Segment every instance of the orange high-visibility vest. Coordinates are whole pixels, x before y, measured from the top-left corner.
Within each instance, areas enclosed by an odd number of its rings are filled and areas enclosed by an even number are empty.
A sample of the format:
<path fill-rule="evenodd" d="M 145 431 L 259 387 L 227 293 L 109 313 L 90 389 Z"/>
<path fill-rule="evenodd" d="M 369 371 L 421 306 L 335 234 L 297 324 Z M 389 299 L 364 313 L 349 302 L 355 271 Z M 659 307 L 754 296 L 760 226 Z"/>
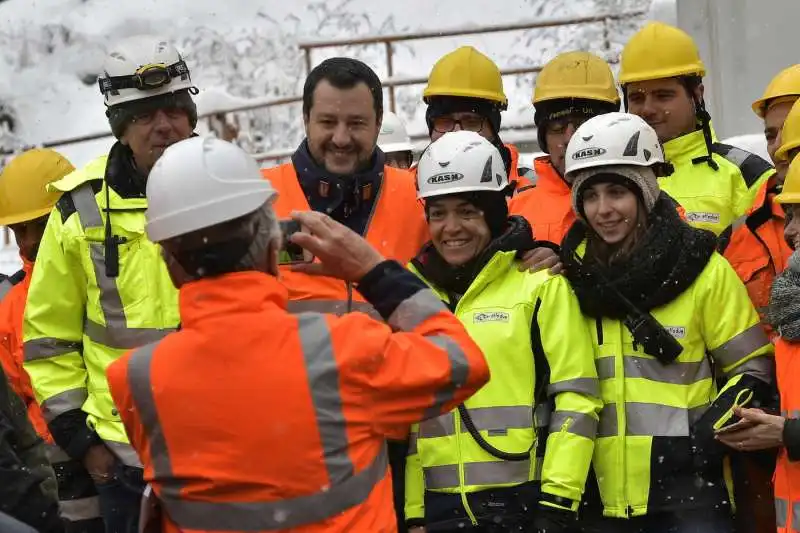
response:
<path fill-rule="evenodd" d="M 800 461 L 790 461 L 786 449 L 782 447 L 777 461 L 774 479 L 774 487 L 777 533 L 791 533 L 800 531 Z M 779 337 L 776 342 L 775 350 L 776 370 L 782 416 L 789 418 L 800 418 L 800 343 L 788 342 Z"/>
<path fill-rule="evenodd" d="M 291 531 L 297 533 L 393 533 L 396 525 L 385 439 L 404 437 L 412 423 L 449 411 L 488 381 L 488 365 L 460 322 L 429 289 L 420 289 L 398 304 L 384 324 L 358 312 L 341 317 L 312 313 L 294 315 L 287 312 L 287 290 L 272 276 L 251 270 L 192 282 L 180 288 L 181 330 L 153 344 L 131 351 L 110 365 L 107 373 L 111 391 L 131 442 L 144 466 L 144 477 L 156 493 L 165 515 L 162 519 L 164 533 Z"/>
<path fill-rule="evenodd" d="M 405 266 L 428 240 L 428 230 L 421 203 L 417 201 L 415 184 L 407 171 L 386 166 L 383 178 L 364 237 L 384 258 L 396 260 Z M 362 311 L 377 316 L 372 308 L 351 285 L 340 280 L 294 272 L 289 267 L 281 266 L 280 271 L 281 279 L 289 291 L 289 310 L 293 312 L 315 311 L 342 314 L 352 311 Z M 292 211 L 307 211 L 311 209 L 308 201 L 299 183 L 293 163 L 287 163 L 276 167 L 262 170 L 263 177 L 268 178 L 279 194 L 273 208 L 280 219 L 289 218 Z"/>
<path fill-rule="evenodd" d="M 24 278 L 15 285 L 10 278 L 3 281 L 4 289 L 0 285 L 0 362 L 13 390 L 26 405 L 29 420 L 40 437 L 52 445 L 53 441 L 39 405 L 35 397 L 29 375 L 23 368 L 23 361 L 22 326 L 24 311 L 34 263 L 23 259 L 23 266 Z"/>
<path fill-rule="evenodd" d="M 535 187 L 523 191 L 512 199 L 509 205 L 510 214 L 523 216 L 531 225 L 533 229 L 534 239 L 548 241 L 559 245 L 576 219 L 571 203 L 571 189 L 553 166 L 548 156 L 538 158 L 534 160 L 535 173 L 537 177 Z"/>

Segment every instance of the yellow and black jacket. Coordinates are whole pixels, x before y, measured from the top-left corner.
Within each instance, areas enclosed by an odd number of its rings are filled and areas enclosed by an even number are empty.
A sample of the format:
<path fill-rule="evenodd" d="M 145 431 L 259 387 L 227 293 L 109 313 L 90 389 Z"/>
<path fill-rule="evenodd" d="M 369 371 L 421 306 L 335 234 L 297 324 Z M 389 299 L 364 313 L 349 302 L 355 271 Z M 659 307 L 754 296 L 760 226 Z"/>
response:
<path fill-rule="evenodd" d="M 649 218 L 650 230 L 629 257 L 611 266 L 600 266 L 586 255 L 585 225 L 578 221 L 568 233 L 561 252 L 571 284 L 576 291 L 592 334 L 603 404 L 592 466 L 605 516 L 622 518 L 694 508 L 719 508 L 729 501 L 723 477 L 724 446 L 714 441 L 714 430 L 732 419 L 733 406 L 749 404 L 766 392 L 772 377 L 773 351 L 745 288 L 729 263 L 715 251 L 715 237 L 708 232 L 694 229 L 683 223 L 662 194 Z M 643 313 L 648 313 L 683 349 L 672 361 L 655 351 L 647 354 L 640 337 L 635 337 L 628 326 L 627 312 L 615 293 L 621 293 Z"/>
<path fill-rule="evenodd" d="M 541 479 L 540 505 L 575 512 L 581 499 L 592 454 L 600 401 L 597 395 L 598 384 L 592 358 L 591 341 L 577 302 L 566 280 L 543 271 L 534 274 L 519 271 L 515 263 L 516 251 L 490 251 L 485 262 L 460 296 L 437 285 L 426 273 L 432 273 L 429 262 L 421 258 L 431 251 L 429 246 L 410 266 L 451 308 L 483 351 L 491 371 L 491 381 L 462 405 L 474 429 L 458 409 L 424 422 L 412 428 L 411 446 L 406 466 L 406 519 L 412 524 L 434 520 L 425 506 L 427 493 L 451 494 L 461 498 L 452 501 L 464 509 L 474 525 L 478 511 L 471 509 L 468 494 L 511 487 Z M 518 456 L 516 460 L 502 459 L 490 453 L 475 440 L 472 430 L 497 450 Z M 549 426 L 542 464 L 537 461 L 537 427 Z M 548 397 L 555 403 L 551 413 L 545 407 Z M 530 236 L 530 226 L 520 217 L 512 217 L 520 220 Z"/>

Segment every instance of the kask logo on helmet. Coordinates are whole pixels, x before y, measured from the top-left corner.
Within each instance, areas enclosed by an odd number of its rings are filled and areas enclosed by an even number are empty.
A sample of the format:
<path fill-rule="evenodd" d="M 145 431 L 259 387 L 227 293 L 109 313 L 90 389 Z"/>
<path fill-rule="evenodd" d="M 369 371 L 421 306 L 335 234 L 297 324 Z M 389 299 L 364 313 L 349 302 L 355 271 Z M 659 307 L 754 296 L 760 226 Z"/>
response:
<path fill-rule="evenodd" d="M 449 183 L 461 180 L 465 177 L 463 174 L 455 172 L 450 172 L 446 173 L 440 173 L 432 176 L 428 178 L 427 183 L 434 185 L 441 184 Z"/>
<path fill-rule="evenodd" d="M 578 160 L 596 157 L 604 154 L 608 151 L 605 148 L 591 147 L 590 148 L 586 148 L 576 151 L 572 156 L 572 160 Z"/>

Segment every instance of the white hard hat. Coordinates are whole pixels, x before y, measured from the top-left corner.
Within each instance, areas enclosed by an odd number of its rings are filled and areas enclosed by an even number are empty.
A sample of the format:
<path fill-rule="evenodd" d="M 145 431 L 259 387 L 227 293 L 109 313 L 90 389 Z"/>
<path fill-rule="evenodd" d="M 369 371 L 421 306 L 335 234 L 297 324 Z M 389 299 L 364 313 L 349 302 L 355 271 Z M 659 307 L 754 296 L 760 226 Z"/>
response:
<path fill-rule="evenodd" d="M 428 147 L 422 155 L 417 168 L 418 198 L 427 198 L 437 196 L 476 191 L 488 191 L 499 192 L 504 190 L 508 185 L 507 175 L 501 154 L 495 146 L 476 132 L 460 130 L 446 133 Z"/>
<path fill-rule="evenodd" d="M 213 137 L 193 137 L 174 144 L 165 150 L 152 169 L 147 180 L 147 234 L 151 241 L 159 242 L 241 217 L 255 211 L 277 194 L 271 183 L 263 177 L 256 161 L 238 146 Z"/>
<path fill-rule="evenodd" d="M 155 36 L 144 35 L 130 38 L 119 42 L 110 49 L 103 66 L 103 73 L 98 80 L 101 92 L 104 96 L 105 103 L 108 107 L 124 103 L 183 90 L 197 91 L 191 80 L 189 69 L 178 51 L 168 40 Z"/>
<path fill-rule="evenodd" d="M 615 165 L 651 166 L 656 163 L 663 163 L 665 159 L 657 134 L 643 119 L 633 114 L 613 112 L 593 117 L 585 122 L 575 131 L 567 147 L 565 171 L 569 174 L 585 169 Z"/>
<path fill-rule="evenodd" d="M 379 148 L 385 153 L 411 151 L 413 147 L 405 126 L 401 119 L 394 113 L 388 110 L 383 113 L 382 123 L 377 143 Z"/>

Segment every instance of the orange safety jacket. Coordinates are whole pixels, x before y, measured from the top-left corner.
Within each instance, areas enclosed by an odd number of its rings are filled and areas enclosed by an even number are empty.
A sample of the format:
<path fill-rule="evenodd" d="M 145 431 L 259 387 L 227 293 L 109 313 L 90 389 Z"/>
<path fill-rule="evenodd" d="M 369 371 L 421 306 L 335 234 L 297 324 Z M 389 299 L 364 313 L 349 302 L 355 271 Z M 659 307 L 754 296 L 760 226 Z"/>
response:
<path fill-rule="evenodd" d="M 774 487 L 777 533 L 791 533 L 800 531 L 800 461 L 794 461 L 790 459 L 786 448 L 782 448 L 779 453 L 774 478 Z M 775 351 L 777 382 L 780 395 L 780 403 L 783 417 L 795 419 L 800 418 L 800 343 L 789 342 L 779 337 L 776 342 Z"/>
<path fill-rule="evenodd" d="M 764 319 L 769 302 L 771 288 L 774 280 L 787 266 L 791 251 L 784 238 L 783 234 L 785 215 L 781 206 L 773 201 L 777 192 L 775 180 L 771 179 L 760 187 L 753 205 L 748 212 L 723 231 L 719 237 L 719 250 L 729 261 L 745 285 L 752 301 L 762 319 L 762 324 L 770 338 L 774 338 L 776 334 Z"/>
<path fill-rule="evenodd" d="M 413 258 L 428 239 L 428 230 L 421 203 L 416 200 L 416 188 L 407 171 L 385 166 L 385 172 L 364 238 L 386 258 L 405 264 Z M 364 311 L 377 318 L 375 311 L 351 285 L 337 279 L 294 272 L 287 266 L 280 266 L 280 278 L 289 290 L 289 311 L 294 312 L 314 311 L 341 314 L 352 311 Z M 263 177 L 269 179 L 279 195 L 273 207 L 278 217 L 282 219 L 289 218 L 292 211 L 310 211 L 310 205 L 301 187 L 292 163 L 286 163 L 276 167 L 262 170 Z"/>
<path fill-rule="evenodd" d="M 461 323 L 431 291 L 398 264 L 385 262 L 381 266 L 380 277 L 391 268 L 396 276 L 371 285 L 383 287 L 382 300 L 371 299 L 385 316 L 386 324 L 357 312 L 340 317 L 315 313 L 291 314 L 287 312 L 288 291 L 272 276 L 257 272 L 240 272 L 192 282 L 180 288 L 181 330 L 157 342 L 129 352 L 109 366 L 107 373 L 112 394 L 129 437 L 144 466 L 144 476 L 158 498 L 163 511 L 162 524 L 164 533 L 265 531 L 320 532 L 395 532 L 396 525 L 385 439 L 404 437 L 412 423 L 450 411 L 489 380 L 488 365 Z"/>
<path fill-rule="evenodd" d="M 530 169 L 519 167 L 519 151 L 513 144 L 503 144 L 509 151 L 511 156 L 510 169 L 508 179 L 509 183 L 513 185 L 514 189 L 514 196 L 521 192 L 521 189 L 525 189 L 533 185 L 531 181 L 528 177 L 522 175 L 519 171 L 530 171 Z"/>
<path fill-rule="evenodd" d="M 14 392 L 22 399 L 26 406 L 29 420 L 39 436 L 49 443 L 54 443 L 35 397 L 29 375 L 23 368 L 23 354 L 22 331 L 24 311 L 34 263 L 23 258 L 23 270 L 0 283 L 0 362 Z"/>
<path fill-rule="evenodd" d="M 511 200 L 509 205 L 510 215 L 520 215 L 527 219 L 533 228 L 534 239 L 548 241 L 559 245 L 569 229 L 575 221 L 576 217 L 571 204 L 571 189 L 552 164 L 548 155 L 534 159 L 535 174 L 537 178 L 535 186 L 521 192 Z"/>

